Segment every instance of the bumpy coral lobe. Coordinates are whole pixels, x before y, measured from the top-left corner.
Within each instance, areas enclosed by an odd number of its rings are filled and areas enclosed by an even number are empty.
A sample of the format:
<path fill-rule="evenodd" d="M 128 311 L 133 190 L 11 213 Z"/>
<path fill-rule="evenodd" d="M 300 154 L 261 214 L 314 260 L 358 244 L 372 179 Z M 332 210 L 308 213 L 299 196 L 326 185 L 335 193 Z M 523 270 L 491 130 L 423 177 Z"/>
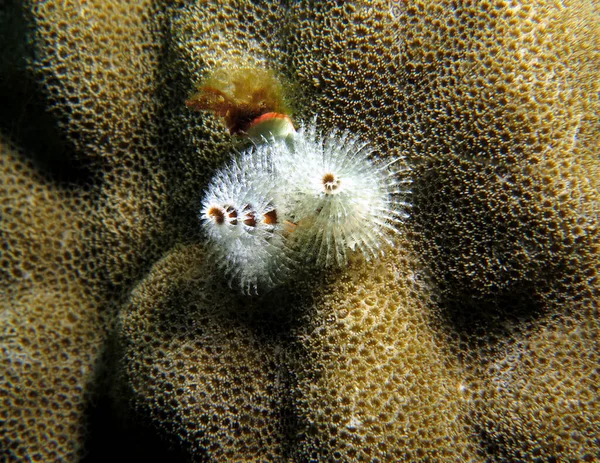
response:
<path fill-rule="evenodd" d="M 112 365 L 135 419 L 150 425 L 195 461 L 387 461 L 520 461 L 594 460 L 598 453 L 597 335 L 598 241 L 598 9 L 592 0 L 559 2 L 484 0 L 459 2 L 378 2 L 205 3 L 163 6 L 158 13 L 142 2 L 43 2 L 25 6 L 34 22 L 36 58 L 32 65 L 67 148 L 52 155 L 84 164 L 93 176 L 89 196 L 78 182 L 54 196 L 59 180 L 28 175 L 22 164 L 27 157 L 43 159 L 45 154 L 3 148 L 2 282 L 15 296 L 3 311 L 3 329 L 9 329 L 2 387 L 2 457 L 15 462 L 29 457 L 77 461 L 83 442 L 83 391 L 116 311 L 119 306 L 120 362 Z M 214 271 L 202 249 L 170 250 L 175 243 L 199 240 L 197 212 L 201 192 L 235 145 L 216 118 L 188 110 L 184 102 L 209 73 L 234 57 L 250 66 L 276 70 L 303 90 L 294 95 L 300 121 L 316 115 L 329 126 L 352 130 L 371 140 L 379 157 L 407 155 L 414 168 L 412 221 L 395 254 L 375 270 L 355 261 L 347 273 L 312 276 L 286 299 L 270 298 L 255 304 L 232 297 L 225 285 L 206 280 Z M 62 343 L 71 339 L 73 315 L 82 338 L 66 359 L 60 358 Z M 58 244 L 64 230 L 74 231 L 63 247 Z M 19 138 L 3 124 L 4 136 Z"/>
<path fill-rule="evenodd" d="M 151 418 L 164 434 L 180 440 L 199 461 L 268 461 L 279 454 L 285 434 L 279 418 L 285 409 L 285 398 L 281 367 L 282 353 L 269 330 L 264 330 L 265 315 L 250 298 L 241 304 L 235 300 L 236 293 L 211 275 L 212 265 L 201 246 L 178 247 L 154 266 L 146 279 L 136 287 L 120 321 L 126 329 L 121 340 L 125 355 L 121 372 L 135 396 L 135 409 L 141 415 Z M 214 298 L 214 287 L 227 296 Z M 146 339 L 152 339 L 152 345 L 140 350 L 138 346 L 147 344 Z M 169 373 L 156 375 L 161 371 Z"/>
<path fill-rule="evenodd" d="M 89 257 L 84 242 L 90 231 L 87 222 L 89 215 L 81 208 L 90 201 L 86 193 L 53 183 L 47 175 L 41 174 L 23 152 L 1 136 L 0 153 L 2 164 L 0 241 L 2 245 L 0 256 L 0 359 L 0 453 L 3 461 L 76 461 L 81 457 L 86 436 L 86 424 L 83 413 L 92 395 L 96 369 L 102 350 L 102 342 L 106 334 L 106 325 L 89 284 L 79 277 L 86 272 Z"/>

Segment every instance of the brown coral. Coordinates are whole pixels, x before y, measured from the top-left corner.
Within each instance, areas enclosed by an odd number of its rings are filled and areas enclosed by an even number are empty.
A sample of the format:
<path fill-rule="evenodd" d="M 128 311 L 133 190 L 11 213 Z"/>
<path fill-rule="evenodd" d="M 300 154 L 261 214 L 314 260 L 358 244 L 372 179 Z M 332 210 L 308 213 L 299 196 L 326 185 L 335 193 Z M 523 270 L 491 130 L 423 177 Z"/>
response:
<path fill-rule="evenodd" d="M 94 374 L 106 346 L 114 347 L 105 358 L 114 373 L 98 393 L 132 410 L 130 426 L 148 426 L 193 461 L 591 461 L 599 455 L 597 272 L 598 268 L 599 12 L 594 1 L 338 2 L 204 2 L 166 5 L 115 1 L 53 2 L 12 6 L 0 15 L 3 36 L 16 44 L 1 51 L 0 70 L 17 92 L 2 114 L 2 286 L 3 406 L 0 450 L 4 459 L 76 460 L 83 452 L 89 400 L 99 384 Z M 370 140 L 380 157 L 406 154 L 414 168 L 413 213 L 396 250 L 375 266 L 357 259 L 344 272 L 313 276 L 257 300 L 232 295 L 205 256 L 197 217 L 201 193 L 213 171 L 237 145 L 213 116 L 188 110 L 184 102 L 211 72 L 232 61 L 272 71 L 287 87 L 299 120 L 318 115 L 320 125 L 351 130 Z M 93 427 L 98 443 L 112 423 Z M 115 347 L 105 341 L 115 322 Z M 15 122 L 13 108 L 23 108 L 22 122 Z M 105 459 L 101 445 L 90 458 Z"/>
<path fill-rule="evenodd" d="M 85 237 L 90 234 L 82 207 L 87 204 L 86 194 L 54 184 L 38 172 L 31 161 L 25 161 L 24 154 L 5 140 L 0 140 L 0 153 L 2 157 L 2 224 L 0 228 L 2 239 L 0 291 L 2 295 L 0 307 L 2 362 L 0 366 L 0 386 L 2 401 L 0 444 L 4 460 L 13 461 L 37 460 L 42 461 L 76 460 L 82 455 L 86 429 L 85 410 L 92 395 L 98 366 L 106 335 L 104 319 L 97 309 L 96 297 L 88 283 L 83 285 L 79 274 L 85 273 L 90 256 L 84 245 Z"/>

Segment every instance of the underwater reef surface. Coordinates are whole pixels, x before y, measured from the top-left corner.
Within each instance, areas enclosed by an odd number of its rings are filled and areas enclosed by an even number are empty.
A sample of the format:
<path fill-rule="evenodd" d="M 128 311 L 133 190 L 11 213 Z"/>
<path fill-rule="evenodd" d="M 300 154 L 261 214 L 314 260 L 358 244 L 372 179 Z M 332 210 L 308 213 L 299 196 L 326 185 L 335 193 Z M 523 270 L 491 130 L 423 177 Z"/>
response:
<path fill-rule="evenodd" d="M 598 303 L 600 174 L 600 6 L 594 0 L 315 2 L 8 1 L 0 7 L 0 199 L 2 206 L 0 220 L 0 452 L 2 461 L 140 461 L 145 458 L 203 462 L 522 462 L 595 461 L 600 458 L 599 327 Z M 368 262 L 358 252 L 346 268 L 306 272 L 284 286 L 254 298 L 230 288 L 205 246 L 199 215 L 203 193 L 215 171 L 250 142 L 231 135 L 215 114 L 191 111 L 185 103 L 212 71 L 238 65 L 271 70 L 281 83 L 294 120 L 347 130 L 371 142 L 379 159 L 405 156 L 412 169 L 411 215 L 385 256 Z"/>

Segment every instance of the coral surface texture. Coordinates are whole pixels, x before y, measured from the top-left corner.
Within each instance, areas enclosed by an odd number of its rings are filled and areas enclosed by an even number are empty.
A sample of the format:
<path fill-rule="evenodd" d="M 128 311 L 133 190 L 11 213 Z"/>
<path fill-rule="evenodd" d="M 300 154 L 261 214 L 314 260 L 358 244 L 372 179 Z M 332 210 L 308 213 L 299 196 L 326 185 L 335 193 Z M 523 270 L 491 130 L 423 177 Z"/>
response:
<path fill-rule="evenodd" d="M 600 261 L 600 3 L 596 0 L 423 0 L 327 1 L 3 0 L 0 11 L 0 462 L 276 462 L 535 463 L 600 461 Z M 222 272 L 225 254 L 211 251 L 201 216 L 202 201 L 215 172 L 257 142 L 244 131 L 268 111 L 286 112 L 295 127 L 315 123 L 319 133 L 350 133 L 369 144 L 369 156 L 380 166 L 401 159 L 400 173 L 410 176 L 404 218 L 384 240 L 383 252 L 369 258 L 348 242 L 339 266 L 314 266 L 305 258 L 279 286 L 244 295 Z M 322 241 L 346 239 L 334 222 Z M 291 241 L 306 222 L 284 224 Z M 256 257 L 234 260 L 241 267 Z"/>

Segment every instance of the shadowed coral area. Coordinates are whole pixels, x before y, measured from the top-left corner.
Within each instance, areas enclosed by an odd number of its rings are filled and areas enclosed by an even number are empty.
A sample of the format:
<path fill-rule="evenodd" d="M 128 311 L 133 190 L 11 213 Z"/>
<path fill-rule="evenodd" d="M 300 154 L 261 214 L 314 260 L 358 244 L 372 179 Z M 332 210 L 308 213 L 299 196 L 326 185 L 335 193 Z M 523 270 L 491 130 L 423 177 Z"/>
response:
<path fill-rule="evenodd" d="M 160 456 L 168 461 L 263 461 L 515 462 L 594 461 L 600 454 L 600 401 L 598 387 L 598 243 L 600 112 L 600 11 L 595 1 L 209 2 L 9 1 L 0 11 L 0 94 L 6 103 L 0 111 L 1 275 L 0 453 L 3 461 L 128 461 Z M 385 257 L 369 262 L 355 254 L 346 269 L 300 272 L 288 285 L 257 297 L 242 296 L 229 287 L 206 251 L 199 216 L 202 194 L 215 170 L 235 152 L 250 145 L 243 137 L 232 137 L 218 116 L 189 110 L 185 103 L 212 74 L 240 68 L 261 69 L 278 81 L 296 122 L 316 119 L 320 129 L 348 129 L 371 143 L 380 159 L 404 155 L 413 169 L 411 217 Z M 128 444 L 119 455 L 107 442 Z"/>
<path fill-rule="evenodd" d="M 123 362 L 119 368 L 130 391 L 135 409 L 209 461 L 275 461 L 303 459 L 352 461 L 386 455 L 395 460 L 437 459 L 441 461 L 466 461 L 474 445 L 468 442 L 459 418 L 468 398 L 461 388 L 458 364 L 449 358 L 443 337 L 419 282 L 412 281 L 409 258 L 398 255 L 373 269 L 360 262 L 352 263 L 348 276 L 327 279 L 327 290 L 315 300 L 312 295 L 317 279 L 297 284 L 295 298 L 271 292 L 268 300 L 233 296 L 223 282 L 213 280 L 203 249 L 196 247 L 176 248 L 152 268 L 150 275 L 133 291 L 130 305 L 119 315 Z"/>

